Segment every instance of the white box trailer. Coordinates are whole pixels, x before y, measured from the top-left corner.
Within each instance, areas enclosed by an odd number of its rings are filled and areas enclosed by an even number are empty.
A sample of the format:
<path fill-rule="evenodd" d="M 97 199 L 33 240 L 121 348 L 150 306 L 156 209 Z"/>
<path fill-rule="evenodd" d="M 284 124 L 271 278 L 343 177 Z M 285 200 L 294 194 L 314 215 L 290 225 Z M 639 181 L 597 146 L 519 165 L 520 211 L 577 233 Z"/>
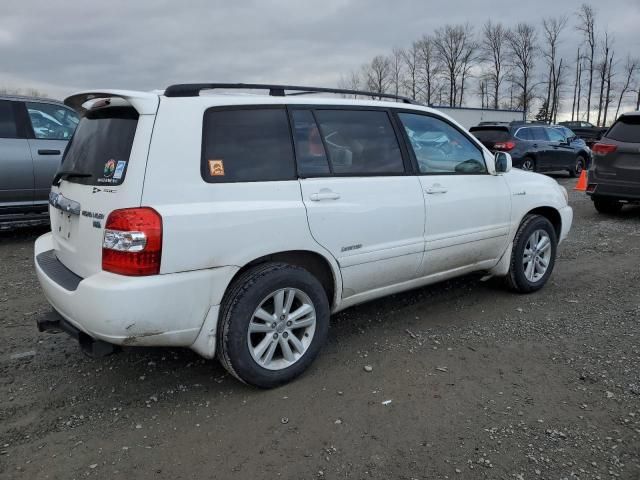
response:
<path fill-rule="evenodd" d="M 524 121 L 527 119 L 523 110 L 512 110 L 490 109 L 467 107 L 431 106 L 435 109 L 451 117 L 462 125 L 468 129 L 473 126 L 477 125 L 481 122 L 501 122 Z"/>

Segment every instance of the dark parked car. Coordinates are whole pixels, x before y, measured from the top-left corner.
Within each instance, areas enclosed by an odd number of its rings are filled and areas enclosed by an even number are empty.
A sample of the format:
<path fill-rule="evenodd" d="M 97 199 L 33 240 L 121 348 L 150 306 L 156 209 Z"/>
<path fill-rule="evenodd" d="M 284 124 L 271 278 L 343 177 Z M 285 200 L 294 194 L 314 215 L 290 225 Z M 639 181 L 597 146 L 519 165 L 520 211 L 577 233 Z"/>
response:
<path fill-rule="evenodd" d="M 591 196 L 596 209 L 602 213 L 615 213 L 621 210 L 624 203 L 640 203 L 640 112 L 621 115 L 605 134 L 601 140 L 593 146 L 593 160 L 592 165 L 588 172 L 588 179 L 587 194 Z"/>
<path fill-rule="evenodd" d="M 559 124 L 572 130 L 577 136 L 581 138 L 590 146 L 600 139 L 607 130 L 607 127 L 598 127 L 588 122 L 580 121 L 566 121 L 564 122 L 559 122 Z"/>
<path fill-rule="evenodd" d="M 471 128 L 470 132 L 488 148 L 493 151 L 504 151 L 509 153 L 512 157 L 514 167 L 532 171 L 554 171 L 567 170 L 572 177 L 578 176 L 582 171 L 589 164 L 591 153 L 586 144 L 573 136 L 567 136 L 559 128 L 538 124 L 515 123 L 510 125 L 499 124 L 489 125 L 481 125 Z"/>
<path fill-rule="evenodd" d="M 52 181 L 61 161 L 62 155 L 79 121 L 77 113 L 62 103 L 54 100 L 0 95 L 0 225 L 38 220 L 48 211 L 48 199 Z"/>

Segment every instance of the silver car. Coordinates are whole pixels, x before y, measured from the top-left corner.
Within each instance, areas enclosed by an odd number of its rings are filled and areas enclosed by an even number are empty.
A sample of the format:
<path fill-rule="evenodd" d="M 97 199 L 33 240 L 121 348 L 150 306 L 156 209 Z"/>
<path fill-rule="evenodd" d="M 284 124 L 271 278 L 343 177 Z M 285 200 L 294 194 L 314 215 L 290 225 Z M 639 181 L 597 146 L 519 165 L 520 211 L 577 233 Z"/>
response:
<path fill-rule="evenodd" d="M 63 153 L 79 121 L 77 113 L 56 100 L 27 97 L 0 95 L 0 226 L 37 220 L 48 210 L 48 196 L 53 178 L 60 164 Z"/>

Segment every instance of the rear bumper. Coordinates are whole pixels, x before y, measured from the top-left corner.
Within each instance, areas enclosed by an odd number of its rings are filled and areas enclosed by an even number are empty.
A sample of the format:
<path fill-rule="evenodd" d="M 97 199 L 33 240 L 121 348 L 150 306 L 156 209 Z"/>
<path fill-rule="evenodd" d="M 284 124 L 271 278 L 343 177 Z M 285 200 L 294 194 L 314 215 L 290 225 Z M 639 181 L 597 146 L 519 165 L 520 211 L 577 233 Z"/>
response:
<path fill-rule="evenodd" d="M 593 197 L 605 197 L 613 199 L 635 202 L 640 201 L 640 182 L 629 182 L 617 181 L 609 179 L 603 179 L 599 177 L 595 177 L 590 170 L 588 177 L 588 183 L 587 194 Z"/>
<path fill-rule="evenodd" d="M 237 267 L 222 267 L 213 269 L 140 277 L 129 277 L 101 271 L 78 281 L 73 290 L 68 289 L 70 284 L 58 280 L 50 267 L 43 269 L 40 261 L 35 261 L 36 272 L 46 298 L 53 307 L 69 324 L 93 338 L 117 345 L 190 347 L 207 357 L 213 356 L 213 352 L 206 349 L 215 348 L 215 342 L 203 341 L 198 335 L 215 336 L 218 307 L 228 283 L 237 271 Z M 38 238 L 35 245 L 35 258 L 54 249 L 50 232 Z M 202 331 L 206 320 L 207 332 Z"/>

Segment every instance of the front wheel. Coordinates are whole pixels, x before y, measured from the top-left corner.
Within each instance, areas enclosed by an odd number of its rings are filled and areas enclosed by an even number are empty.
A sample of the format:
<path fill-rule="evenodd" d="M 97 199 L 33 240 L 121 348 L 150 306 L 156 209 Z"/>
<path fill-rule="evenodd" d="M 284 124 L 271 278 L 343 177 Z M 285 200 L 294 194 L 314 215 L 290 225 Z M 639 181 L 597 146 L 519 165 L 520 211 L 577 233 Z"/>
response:
<path fill-rule="evenodd" d="M 510 268 L 506 278 L 509 289 L 521 293 L 528 293 L 536 291 L 543 287 L 548 280 L 554 267 L 557 247 L 557 237 L 554 227 L 547 218 L 539 215 L 527 215 L 522 222 L 514 239 L 512 251 Z"/>
<path fill-rule="evenodd" d="M 262 388 L 271 388 L 287 383 L 302 373 L 314 360 L 327 338 L 330 312 L 326 293 L 318 280 L 303 268 L 281 263 L 268 263 L 251 269 L 235 281 L 225 297 L 220 314 L 220 325 L 218 331 L 218 357 L 225 368 L 236 377 L 245 383 Z"/>

